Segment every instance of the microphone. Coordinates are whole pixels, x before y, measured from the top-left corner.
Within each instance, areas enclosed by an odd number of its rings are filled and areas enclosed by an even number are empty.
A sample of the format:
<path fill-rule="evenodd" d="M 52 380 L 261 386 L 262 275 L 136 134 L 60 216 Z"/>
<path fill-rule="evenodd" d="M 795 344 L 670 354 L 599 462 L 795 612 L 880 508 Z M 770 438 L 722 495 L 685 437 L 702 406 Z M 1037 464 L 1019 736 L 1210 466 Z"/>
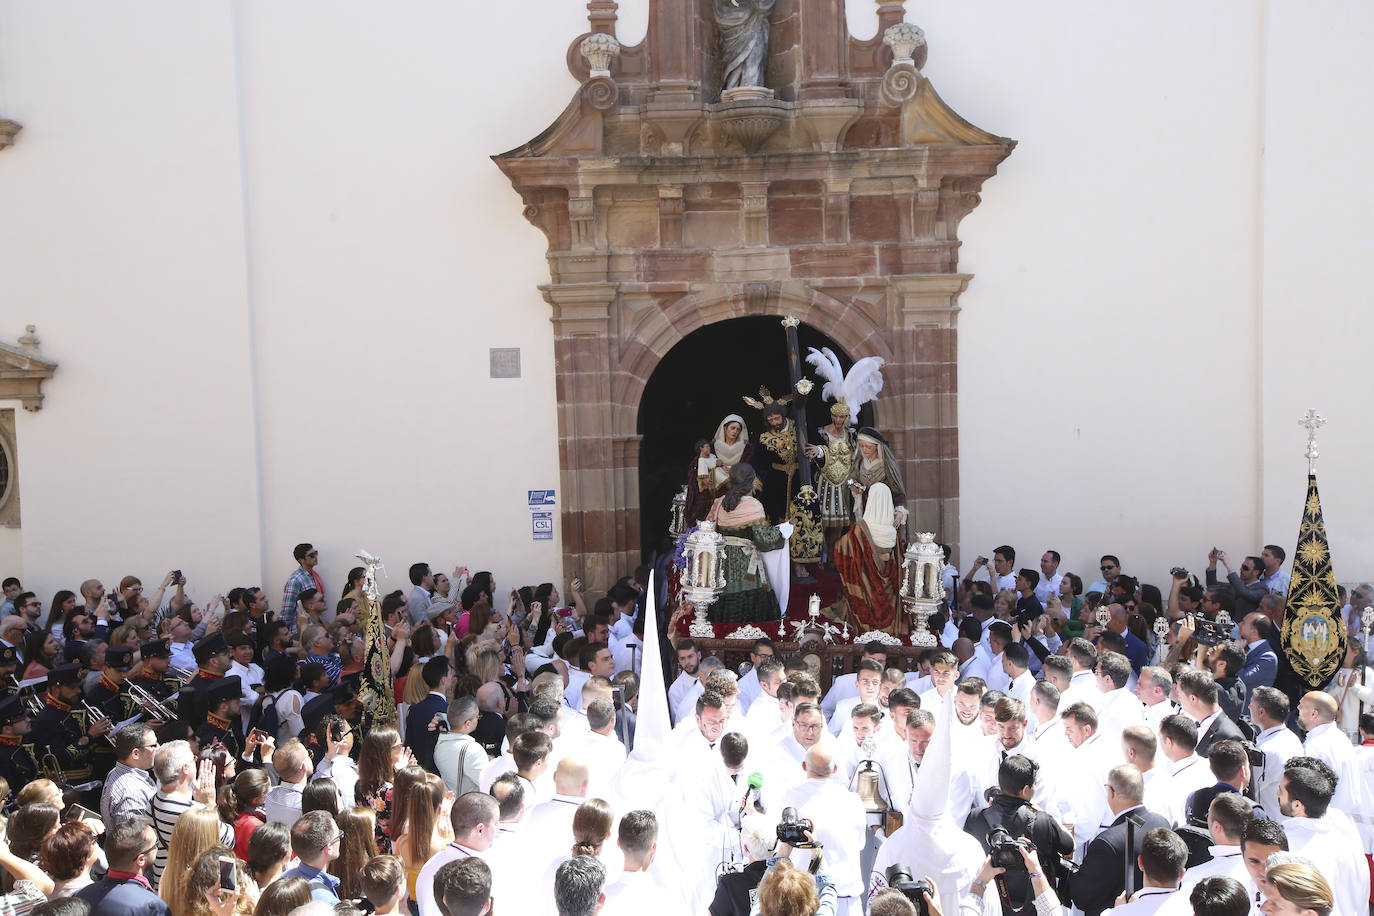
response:
<path fill-rule="evenodd" d="M 756 771 L 751 773 L 748 779 L 746 791 L 741 801 L 741 808 L 748 808 L 750 796 L 754 795 L 754 809 L 760 813 L 764 813 L 764 809 L 762 805 L 758 794 L 763 784 L 764 778 L 762 772 Z"/>

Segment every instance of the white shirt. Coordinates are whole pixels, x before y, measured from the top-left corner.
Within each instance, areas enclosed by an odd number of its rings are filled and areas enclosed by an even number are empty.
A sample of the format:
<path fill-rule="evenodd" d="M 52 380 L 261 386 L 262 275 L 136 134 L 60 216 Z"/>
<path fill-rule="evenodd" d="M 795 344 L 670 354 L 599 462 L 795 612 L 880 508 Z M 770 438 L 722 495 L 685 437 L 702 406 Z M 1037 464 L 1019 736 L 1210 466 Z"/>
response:
<path fill-rule="evenodd" d="M 744 717 L 744 733 L 752 744 L 763 740 L 781 725 L 781 711 L 779 702 L 776 697 L 761 692 L 750 705 L 748 712 Z"/>
<path fill-rule="evenodd" d="M 479 782 L 479 792 L 489 793 L 492 783 L 503 774 L 517 772 L 517 768 L 508 750 L 489 762 L 482 772 Z"/>
<path fill-rule="evenodd" d="M 624 763 L 627 755 L 624 746 L 614 733 L 608 736 L 589 730 L 582 740 L 579 751 L 587 766 L 589 777 L 588 796 L 606 798 L 611 788 L 615 777 Z"/>
<path fill-rule="evenodd" d="M 192 643 L 188 642 L 183 643 L 169 642 L 171 664 L 173 667 L 196 671 L 199 667 L 194 655 Z"/>
<path fill-rule="evenodd" d="M 522 839 L 526 840 L 527 875 L 541 875 L 548 865 L 567 855 L 572 845 L 572 824 L 577 808 L 585 801 L 584 797 L 555 794 L 552 798 L 537 805 L 527 811 L 521 830 Z"/>
<path fill-rule="evenodd" d="M 638 676 L 641 670 L 644 648 L 642 640 L 637 636 L 632 634 L 621 640 L 613 639 L 614 645 L 610 646 L 616 672 L 632 671 Z"/>
<path fill-rule="evenodd" d="M 1125 687 L 1100 694 L 1101 698 L 1097 711 L 1099 720 L 1098 731 L 1111 740 L 1119 743 L 1121 734 L 1126 727 L 1144 723 L 1144 707 L 1138 698 Z"/>
<path fill-rule="evenodd" d="M 1188 797 L 1197 790 L 1214 785 L 1216 780 L 1205 759 L 1194 753 L 1178 761 L 1167 764 L 1170 782 L 1169 810 L 1155 812 L 1165 817 L 1176 827 L 1186 822 L 1186 806 Z"/>
<path fill-rule="evenodd" d="M 693 684 L 699 685 L 699 679 L 695 676 L 680 671 L 668 690 L 669 711 L 675 710 L 680 702 L 684 693 L 690 689 Z"/>
<path fill-rule="evenodd" d="M 582 699 L 582 687 L 591 677 L 590 673 L 569 666 L 569 682 L 564 694 L 566 702 L 569 708 L 578 711 L 583 710 Z"/>
<path fill-rule="evenodd" d="M 1264 730 L 1257 736 L 1256 745 L 1265 755 L 1264 765 L 1259 771 L 1253 774 L 1259 802 L 1265 810 L 1275 816 L 1279 814 L 1278 789 L 1282 778 L 1284 766 L 1289 758 L 1304 755 L 1302 743 L 1293 731 L 1281 724 Z"/>
<path fill-rule="evenodd" d="M 1058 593 L 1061 584 L 1063 579 L 1063 574 L 1057 573 L 1047 577 L 1042 575 L 1034 591 L 1035 596 L 1040 602 L 1042 606 L 1046 606 L 1050 593 Z"/>
<path fill-rule="evenodd" d="M 1094 672 L 1084 670 L 1076 672 L 1072 675 L 1069 687 L 1062 693 L 1058 709 L 1061 713 L 1077 702 L 1085 702 L 1097 712 L 1101 702 L 1102 694 L 1096 684 Z"/>
<path fill-rule="evenodd" d="M 356 799 L 356 787 L 359 777 L 356 763 L 348 755 L 344 754 L 332 759 L 328 758 L 322 759 L 315 773 L 315 779 L 331 778 L 337 787 L 342 809 L 352 807 Z"/>
<path fill-rule="evenodd" d="M 253 689 L 254 685 L 261 686 L 265 677 L 262 668 L 254 662 L 245 666 L 233 660 L 226 675 L 240 677 L 242 692 L 241 696 L 242 702 L 241 720 L 246 730 L 254 706 L 259 696 L 259 692 Z"/>
<path fill-rule="evenodd" d="M 435 900 L 433 888 L 435 874 L 440 867 L 452 861 L 467 858 L 487 858 L 484 854 L 454 842 L 447 845 L 424 864 L 416 880 L 417 903 L 419 916 L 444 916 Z M 497 881 L 496 875 L 493 871 L 493 886 Z"/>
<path fill-rule="evenodd" d="M 1337 775 L 1336 792 L 1330 804 L 1334 807 L 1348 813 L 1362 812 L 1365 805 L 1361 775 L 1356 764 L 1355 751 L 1348 738 L 1332 721 L 1309 730 L 1303 745 L 1305 755 L 1324 760 Z"/>
<path fill-rule="evenodd" d="M 1133 894 L 1128 903 L 1104 910 L 1101 916 L 1152 916 L 1170 901 L 1179 899 L 1178 889 L 1151 887 L 1145 887 Z M 1186 904 L 1186 895 L 1183 896 Z"/>
<path fill-rule="evenodd" d="M 1028 704 L 1030 692 L 1034 685 L 1036 680 L 1034 676 L 1030 671 L 1026 670 L 1010 680 L 1005 692 L 1010 696 L 1024 704 Z"/>
<path fill-rule="evenodd" d="M 673 720 L 676 726 L 694 720 L 696 712 L 696 700 L 704 694 L 704 686 L 697 680 L 681 697 L 678 703 L 673 710 Z"/>
<path fill-rule="evenodd" d="M 602 889 L 606 897 L 604 906 L 600 911 L 601 916 L 643 916 L 647 913 L 652 913 L 656 916 L 686 916 L 688 910 L 677 896 L 675 890 L 669 889 L 656 882 L 650 873 L 639 871 L 625 871 Z"/>
<path fill-rule="evenodd" d="M 859 696 L 844 698 L 837 703 L 835 710 L 829 721 L 829 727 L 831 734 L 839 736 L 844 730 L 847 724 L 852 728 L 852 710 L 863 702 Z M 876 696 L 870 703 L 875 706 L 879 705 Z"/>
<path fill-rule="evenodd" d="M 737 684 L 739 691 L 739 696 L 737 702 L 743 712 L 747 712 L 754 699 L 763 692 L 758 680 L 757 670 L 751 668 L 743 677 L 739 678 Z"/>
<path fill-rule="evenodd" d="M 284 824 L 289 828 L 301 815 L 302 808 L 301 797 L 305 782 L 297 784 L 283 782 L 269 790 L 265 797 L 264 811 L 268 822 Z"/>
<path fill-rule="evenodd" d="M 998 652 L 989 659 L 988 674 L 986 679 L 989 690 L 997 690 L 1005 693 L 1010 685 L 1010 677 L 1006 674 L 1003 663 L 1004 653 Z"/>

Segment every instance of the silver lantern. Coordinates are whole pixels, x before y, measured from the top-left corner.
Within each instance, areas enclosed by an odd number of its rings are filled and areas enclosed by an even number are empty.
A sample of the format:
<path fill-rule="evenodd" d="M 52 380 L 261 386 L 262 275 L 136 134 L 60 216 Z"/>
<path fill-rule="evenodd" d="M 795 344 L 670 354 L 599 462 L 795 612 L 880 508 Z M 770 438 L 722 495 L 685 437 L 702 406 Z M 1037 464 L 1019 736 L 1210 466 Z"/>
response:
<path fill-rule="evenodd" d="M 693 637 L 710 637 L 715 633 L 707 617 L 707 610 L 717 599 L 725 588 L 724 539 L 716 530 L 714 522 L 703 520 L 687 538 L 684 551 L 686 563 L 682 580 L 681 594 L 683 599 L 693 605 L 696 619 L 689 630 Z"/>
<path fill-rule="evenodd" d="M 1153 632 L 1157 638 L 1156 647 L 1156 656 L 1155 661 L 1156 665 L 1161 664 L 1167 652 L 1167 638 L 1170 628 L 1170 620 L 1162 614 L 1154 621 Z"/>
<path fill-rule="evenodd" d="M 938 643 L 927 624 L 928 618 L 939 612 L 945 596 L 942 578 L 944 555 L 940 546 L 934 542 L 934 533 L 921 531 L 907 548 L 903 562 L 903 577 L 900 594 L 903 605 L 912 617 L 912 645 L 919 647 L 933 647 Z"/>
<path fill-rule="evenodd" d="M 669 532 L 674 538 L 681 537 L 686 530 L 685 518 L 687 494 L 687 488 L 685 484 L 679 492 L 674 495 L 671 502 L 671 511 Z"/>

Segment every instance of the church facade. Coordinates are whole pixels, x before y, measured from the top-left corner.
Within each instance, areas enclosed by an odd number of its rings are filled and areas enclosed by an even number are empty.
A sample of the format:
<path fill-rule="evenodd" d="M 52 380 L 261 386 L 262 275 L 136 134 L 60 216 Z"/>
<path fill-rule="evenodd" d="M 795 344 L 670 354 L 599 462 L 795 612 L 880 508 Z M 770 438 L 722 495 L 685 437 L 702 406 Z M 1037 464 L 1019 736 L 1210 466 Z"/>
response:
<path fill-rule="evenodd" d="M 1374 15 L 1352 4 L 1316 10 L 1275 3 L 1107 9 L 1079 3 L 1050 17 L 1017 6 L 778 0 L 769 17 L 765 96 L 724 92 L 718 29 L 701 4 L 661 0 L 383 6 L 221 3 L 57 12 L 37 3 L 0 6 L 0 120 L 14 123 L 0 157 L 0 266 L 6 285 L 0 376 L 0 448 L 10 472 L 0 491 L 0 564 L 40 592 L 178 565 L 204 582 L 285 580 L 295 542 L 315 542 L 331 586 L 365 547 L 399 571 L 413 561 L 492 568 L 502 586 L 582 574 L 594 588 L 635 563 L 640 542 L 638 400 L 658 361 L 696 328 L 741 317 L 797 315 L 856 357 L 886 357 L 889 386 L 874 411 L 903 463 L 914 521 L 959 545 L 962 562 L 1012 543 L 1029 566 L 1049 546 L 1084 573 L 1108 550 L 1155 583 L 1175 564 L 1199 568 L 1213 543 L 1235 552 L 1293 540 L 1302 504 L 1302 410 L 1323 411 L 1323 493 L 1338 578 L 1367 578 L 1374 525 L 1359 460 L 1373 443 L 1357 375 L 1374 320 L 1363 306 L 1362 254 L 1371 238 L 1362 168 L 1370 128 L 1349 118 L 1370 73 L 1358 46 Z"/>

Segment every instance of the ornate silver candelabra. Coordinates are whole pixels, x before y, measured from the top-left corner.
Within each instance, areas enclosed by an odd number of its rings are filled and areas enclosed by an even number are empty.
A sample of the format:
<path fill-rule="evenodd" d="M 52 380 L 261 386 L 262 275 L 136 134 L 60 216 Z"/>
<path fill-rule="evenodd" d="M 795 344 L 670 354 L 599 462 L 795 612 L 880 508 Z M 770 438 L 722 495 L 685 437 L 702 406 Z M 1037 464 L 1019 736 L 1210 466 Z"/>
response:
<path fill-rule="evenodd" d="M 928 626 L 927 619 L 938 612 L 945 597 L 941 576 L 944 564 L 943 550 L 934 541 L 934 533 L 921 531 L 907 548 L 903 562 L 903 579 L 899 594 L 905 609 L 912 617 L 912 645 L 919 647 L 933 647 L 938 643 Z"/>
<path fill-rule="evenodd" d="M 714 522 L 703 520 L 687 538 L 685 546 L 686 565 L 681 592 L 683 598 L 694 607 L 695 619 L 689 630 L 693 637 L 710 637 L 715 634 L 707 615 L 707 610 L 717 599 L 725 588 L 725 576 L 723 551 L 724 539 L 716 530 Z"/>

